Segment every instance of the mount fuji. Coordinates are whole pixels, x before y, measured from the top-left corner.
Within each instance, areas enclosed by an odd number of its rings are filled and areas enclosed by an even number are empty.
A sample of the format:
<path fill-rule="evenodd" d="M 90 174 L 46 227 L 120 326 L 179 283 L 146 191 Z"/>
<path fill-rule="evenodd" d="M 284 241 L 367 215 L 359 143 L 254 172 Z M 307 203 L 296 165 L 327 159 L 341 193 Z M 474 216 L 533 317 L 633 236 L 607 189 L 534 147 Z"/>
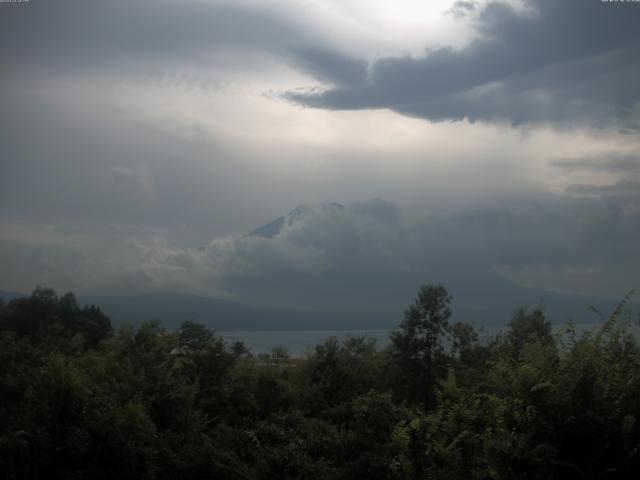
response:
<path fill-rule="evenodd" d="M 448 258 L 455 262 L 455 255 L 441 259 L 442 253 L 429 244 L 420 233 L 405 226 L 393 205 L 382 201 L 346 206 L 333 202 L 302 205 L 242 236 L 233 237 L 233 248 L 228 249 L 235 257 L 214 257 L 214 264 L 231 265 L 224 277 L 225 287 L 233 293 L 232 300 L 167 291 L 135 296 L 78 295 L 80 302 L 97 304 L 117 323 L 136 323 L 151 319 L 161 319 L 168 327 L 176 327 L 182 320 L 191 319 L 204 323 L 217 330 L 300 330 L 392 328 L 398 324 L 420 285 L 427 283 L 443 283 L 452 294 L 453 321 L 464 321 L 482 325 L 505 325 L 517 308 L 542 306 L 552 321 L 559 324 L 570 318 L 580 322 L 597 320 L 585 308 L 589 303 L 605 314 L 615 308 L 617 301 L 574 295 L 567 295 L 518 285 L 489 268 L 462 269 L 450 265 Z M 7 301 L 21 294 L 0 292 L 0 299 Z M 210 255 L 220 255 L 214 249 Z M 628 305 L 636 311 L 638 305 Z M 209 258 L 210 252 L 200 258 Z"/>
<path fill-rule="evenodd" d="M 318 205 L 300 205 L 285 215 L 281 216 L 270 222 L 249 232 L 246 236 L 252 236 L 270 239 L 282 232 L 283 228 L 292 226 L 318 212 L 326 213 L 337 212 L 344 212 L 346 208 L 342 205 L 334 202 L 324 202 Z"/>

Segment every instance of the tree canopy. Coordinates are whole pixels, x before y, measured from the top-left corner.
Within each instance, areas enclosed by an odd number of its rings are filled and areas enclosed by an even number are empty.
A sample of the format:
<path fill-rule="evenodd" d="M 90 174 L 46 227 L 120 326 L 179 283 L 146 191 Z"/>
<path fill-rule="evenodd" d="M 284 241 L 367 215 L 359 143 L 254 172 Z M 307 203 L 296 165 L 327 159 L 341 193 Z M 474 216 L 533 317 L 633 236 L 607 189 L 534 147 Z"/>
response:
<path fill-rule="evenodd" d="M 449 324 L 451 297 L 442 284 L 422 286 L 387 348 L 379 349 L 371 337 L 331 338 L 301 358 L 285 355 L 253 355 L 242 343 L 230 345 L 206 326 L 187 320 L 177 331 L 166 331 L 158 321 L 114 330 L 98 307 L 79 306 L 72 294 L 57 296 L 54 291 L 38 288 L 30 297 L 0 304 L 0 478 L 276 479 L 621 479 L 634 478 L 640 468 L 640 348 L 619 310 L 595 330 L 578 335 L 570 323 L 563 332 L 554 332 L 542 309 L 518 309 L 503 333 L 482 340 L 472 324 Z"/>
<path fill-rule="evenodd" d="M 443 336 L 449 332 L 449 325 L 451 296 L 444 286 L 440 285 L 424 285 L 419 290 L 414 303 L 407 308 L 404 321 L 401 322 L 399 330 L 392 333 L 395 360 L 406 374 L 409 390 L 408 394 L 410 398 L 424 402 L 425 407 L 432 406 L 435 399 L 434 391 L 438 361 L 443 351 Z"/>

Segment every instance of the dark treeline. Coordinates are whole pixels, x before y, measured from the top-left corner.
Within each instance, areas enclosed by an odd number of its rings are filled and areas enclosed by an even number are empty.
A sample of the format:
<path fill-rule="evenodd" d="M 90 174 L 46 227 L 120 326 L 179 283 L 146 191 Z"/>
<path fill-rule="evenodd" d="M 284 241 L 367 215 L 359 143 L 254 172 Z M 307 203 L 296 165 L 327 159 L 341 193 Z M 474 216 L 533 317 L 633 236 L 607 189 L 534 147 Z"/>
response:
<path fill-rule="evenodd" d="M 50 290 L 37 289 L 31 296 L 0 305 L 0 478 L 11 478 L 384 479 L 565 479 L 636 478 L 640 466 L 640 353 L 636 341 L 628 331 L 620 308 L 594 332 L 577 335 L 569 323 L 563 335 L 554 335 L 542 311 L 517 310 L 504 332 L 482 343 L 471 324 L 449 324 L 450 296 L 442 285 L 422 286 L 387 348 L 379 351 L 371 338 L 330 339 L 305 358 L 289 358 L 284 351 L 272 356 L 254 356 L 241 344 L 229 345 L 204 326 L 187 320 L 177 331 L 166 331 L 157 321 L 113 331 L 109 319 L 96 307 L 80 307 L 71 293 L 60 297 Z"/>

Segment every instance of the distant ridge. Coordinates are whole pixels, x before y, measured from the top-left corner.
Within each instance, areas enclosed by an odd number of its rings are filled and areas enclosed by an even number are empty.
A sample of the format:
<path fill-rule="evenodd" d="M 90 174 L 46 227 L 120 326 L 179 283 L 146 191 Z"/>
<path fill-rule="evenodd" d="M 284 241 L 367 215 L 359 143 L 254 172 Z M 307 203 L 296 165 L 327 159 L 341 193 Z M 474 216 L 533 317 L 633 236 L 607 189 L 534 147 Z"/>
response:
<path fill-rule="evenodd" d="M 0 290 L 0 300 L 7 302 L 17 298 L 22 298 L 28 296 L 28 294 L 21 293 L 17 292 L 7 291 Z"/>
<path fill-rule="evenodd" d="M 185 320 L 194 320 L 205 324 L 215 330 L 307 330 L 353 328 L 391 328 L 397 324 L 399 316 L 385 312 L 374 313 L 366 312 L 331 312 L 306 309 L 251 305 L 225 300 L 190 295 L 170 294 L 151 294 L 142 296 L 122 297 L 100 296 L 79 296 L 79 301 L 83 304 L 94 304 L 100 307 L 112 320 L 115 324 L 137 324 L 148 320 L 157 319 L 162 321 L 166 328 L 175 328 Z"/>
<path fill-rule="evenodd" d="M 185 320 L 195 320 L 217 331 L 237 331 L 242 330 L 259 331 L 298 330 L 391 329 L 396 327 L 402 319 L 405 305 L 390 306 L 383 311 L 324 311 L 309 309 L 252 305 L 231 301 L 198 296 L 167 293 L 158 293 L 136 296 L 78 295 L 78 302 L 83 305 L 93 304 L 101 308 L 111 319 L 116 326 L 126 324 L 136 325 L 149 320 L 159 319 L 166 328 L 174 329 Z M 571 318 L 578 323 L 596 323 L 600 321 L 585 305 L 592 304 L 606 317 L 615 309 L 618 301 L 552 293 L 538 290 L 519 289 L 519 294 L 509 301 L 496 303 L 474 304 L 474 300 L 461 302 L 454 297 L 452 308 L 452 321 L 472 322 L 477 326 L 501 326 L 507 324 L 516 308 L 522 306 L 531 309 L 539 305 L 533 298 L 544 299 L 544 308 L 550 320 L 557 325 Z M 0 298 L 7 302 L 13 299 L 29 296 L 23 293 L 0 291 Z M 637 317 L 640 304 L 630 303 L 625 306 L 633 313 L 633 318 Z"/>

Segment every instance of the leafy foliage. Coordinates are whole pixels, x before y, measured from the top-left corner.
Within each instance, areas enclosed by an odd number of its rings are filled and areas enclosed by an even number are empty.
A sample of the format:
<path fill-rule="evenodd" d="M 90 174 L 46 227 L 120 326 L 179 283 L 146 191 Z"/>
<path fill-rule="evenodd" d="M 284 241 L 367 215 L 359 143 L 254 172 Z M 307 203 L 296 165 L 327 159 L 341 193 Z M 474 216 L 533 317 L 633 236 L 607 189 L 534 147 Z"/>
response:
<path fill-rule="evenodd" d="M 393 333 L 391 338 L 393 343 L 395 360 L 405 374 L 403 381 L 407 386 L 406 397 L 411 400 L 422 401 L 426 408 L 433 406 L 434 402 L 434 389 L 437 376 L 437 368 L 441 366 L 443 347 L 442 338 L 449 330 L 448 320 L 451 315 L 450 307 L 451 297 L 443 285 L 425 285 L 419 289 L 415 302 L 405 311 L 405 319 L 400 325 L 400 330 Z"/>
<path fill-rule="evenodd" d="M 29 297 L 0 305 L 0 478 L 46 478 L 401 479 L 633 478 L 640 466 L 640 349 L 621 316 L 624 302 L 598 330 L 578 336 L 570 324 L 565 336 L 555 336 L 542 310 L 517 310 L 504 333 L 482 342 L 471 324 L 448 324 L 451 297 L 441 284 L 422 287 L 387 349 L 379 350 L 371 338 L 330 339 L 301 359 L 277 350 L 273 356 L 253 356 L 243 344 L 228 345 L 207 327 L 188 320 L 175 332 L 165 330 L 157 321 L 112 331 L 109 321 L 97 307 L 80 307 L 71 293 L 58 297 L 53 291 L 39 288 Z"/>

